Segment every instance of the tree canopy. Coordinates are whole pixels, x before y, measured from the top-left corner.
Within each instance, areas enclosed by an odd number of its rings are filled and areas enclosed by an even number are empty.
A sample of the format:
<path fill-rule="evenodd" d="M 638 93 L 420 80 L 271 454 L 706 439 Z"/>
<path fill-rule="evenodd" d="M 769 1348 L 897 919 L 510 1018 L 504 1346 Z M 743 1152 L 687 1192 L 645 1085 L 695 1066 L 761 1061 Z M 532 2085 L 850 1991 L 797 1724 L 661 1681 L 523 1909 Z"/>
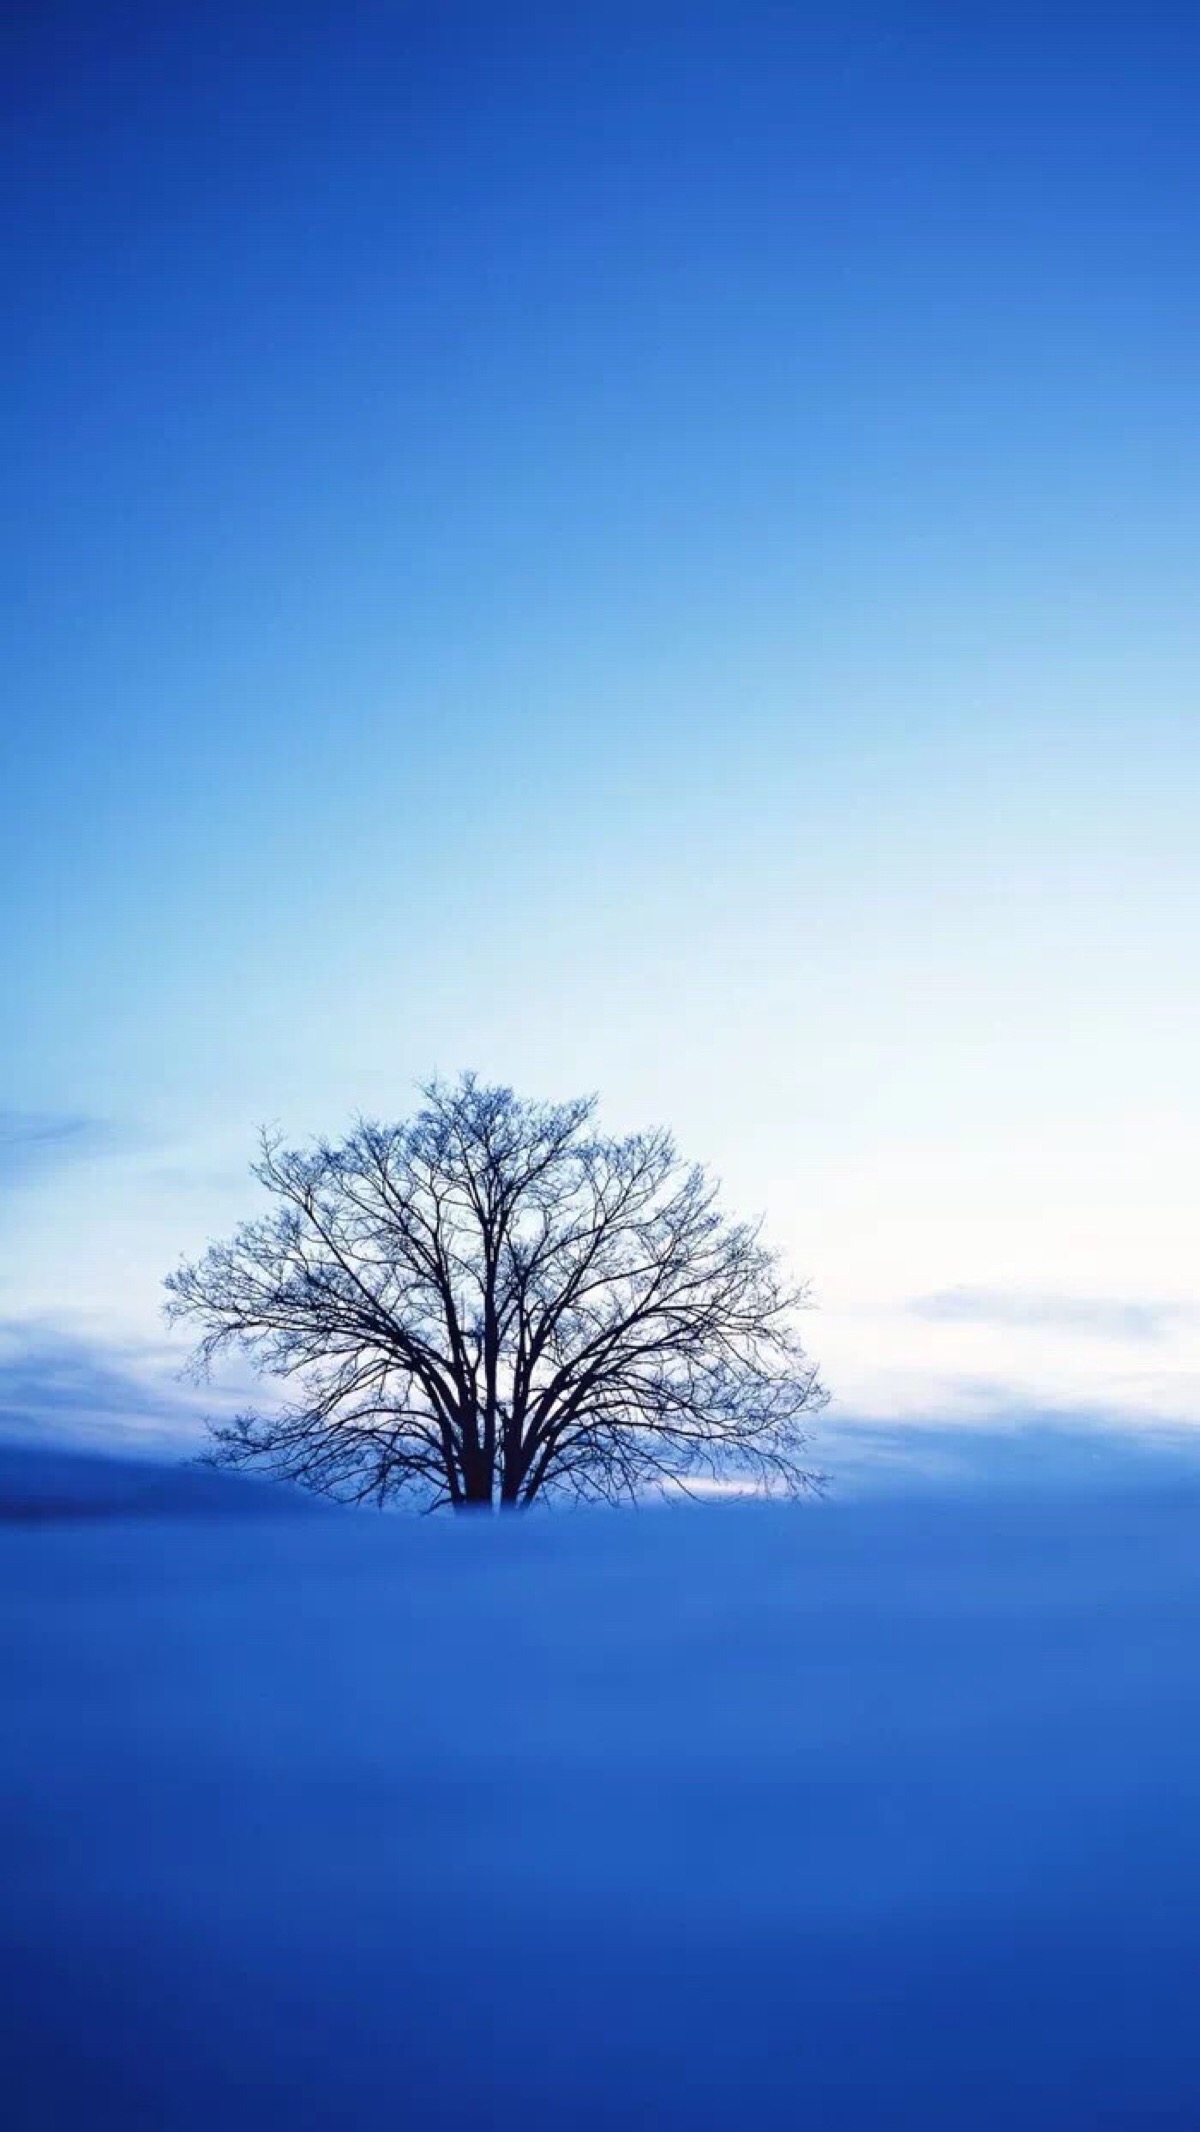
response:
<path fill-rule="evenodd" d="M 384 1503 L 406 1492 L 431 1505 L 518 1507 L 548 1493 L 618 1500 L 661 1487 L 725 1478 L 794 1492 L 811 1485 L 805 1423 L 826 1397 L 797 1332 L 806 1291 L 788 1280 L 755 1226 L 727 1218 L 703 1169 L 683 1163 L 662 1130 L 611 1138 L 596 1129 L 594 1101 L 536 1104 L 471 1077 L 428 1087 L 417 1115 L 397 1125 L 359 1121 L 343 1140 L 296 1149 L 265 1133 L 254 1170 L 270 1208 L 168 1278 L 168 1315 L 199 1328 L 198 1368 L 235 1348 L 283 1386 L 282 1401 L 212 1430 L 214 1459 L 255 1466 L 341 1499 Z"/>

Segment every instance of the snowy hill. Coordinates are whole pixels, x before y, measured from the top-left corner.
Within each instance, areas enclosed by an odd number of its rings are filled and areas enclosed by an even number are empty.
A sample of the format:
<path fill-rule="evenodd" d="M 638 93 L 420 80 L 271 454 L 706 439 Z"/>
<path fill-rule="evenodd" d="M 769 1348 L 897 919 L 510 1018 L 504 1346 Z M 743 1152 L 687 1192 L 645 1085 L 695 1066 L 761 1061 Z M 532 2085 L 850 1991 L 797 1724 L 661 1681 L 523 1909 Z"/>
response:
<path fill-rule="evenodd" d="M 0 1441 L 0 1523 L 134 1515 L 155 1516 L 250 1513 L 257 1515 L 313 1507 L 312 1499 L 258 1480 L 189 1463 L 124 1456 L 107 1456 L 87 1450 Z"/>
<path fill-rule="evenodd" d="M 988 2132 L 1200 2125 L 1193 1981 L 1200 1940 L 1200 1488 L 1185 1471 L 1133 1486 L 772 1508 L 730 1506 L 469 1525 L 351 1515 L 22 1519 L 0 1532 L 4 1737 L 0 1749 L 0 1820 L 6 1867 L 0 2002 L 9 2132 L 80 2125 L 196 2132 L 213 2127 L 652 2127 Z"/>

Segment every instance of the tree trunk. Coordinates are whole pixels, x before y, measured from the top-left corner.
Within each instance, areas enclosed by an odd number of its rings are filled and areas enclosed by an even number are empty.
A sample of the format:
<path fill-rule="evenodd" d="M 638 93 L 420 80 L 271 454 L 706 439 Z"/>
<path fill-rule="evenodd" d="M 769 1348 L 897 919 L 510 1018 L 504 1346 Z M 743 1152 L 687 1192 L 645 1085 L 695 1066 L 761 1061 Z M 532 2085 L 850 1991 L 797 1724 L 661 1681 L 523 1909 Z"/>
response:
<path fill-rule="evenodd" d="M 476 1472 L 465 1481 L 461 1498 L 456 1507 L 463 1511 L 491 1511 L 494 1507 L 493 1488 L 490 1476 Z"/>

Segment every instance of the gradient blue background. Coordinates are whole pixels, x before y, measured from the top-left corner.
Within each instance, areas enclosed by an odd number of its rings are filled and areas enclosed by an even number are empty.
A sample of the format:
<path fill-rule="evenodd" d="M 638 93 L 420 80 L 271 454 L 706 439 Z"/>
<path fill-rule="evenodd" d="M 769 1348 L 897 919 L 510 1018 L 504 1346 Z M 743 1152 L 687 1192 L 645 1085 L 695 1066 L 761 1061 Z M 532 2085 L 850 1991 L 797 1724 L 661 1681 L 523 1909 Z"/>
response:
<path fill-rule="evenodd" d="M 1200 20 L 1192 6 L 698 5 L 54 6 L 10 13 L 3 36 L 4 732 L 0 816 L 6 955 L 0 1082 L 0 1306 L 14 1370 L 40 1340 L 69 1374 L 83 1343 L 121 1342 L 132 1373 L 158 1364 L 160 1273 L 248 1208 L 243 1168 L 256 1122 L 330 1131 L 357 1108 L 402 1112 L 419 1077 L 468 1065 L 548 1096 L 599 1087 L 613 1125 L 670 1121 L 817 1280 L 813 1343 L 844 1402 L 877 1415 L 1053 1404 L 1189 1419 L 1200 1406 L 1196 981 L 1200 468 Z"/>

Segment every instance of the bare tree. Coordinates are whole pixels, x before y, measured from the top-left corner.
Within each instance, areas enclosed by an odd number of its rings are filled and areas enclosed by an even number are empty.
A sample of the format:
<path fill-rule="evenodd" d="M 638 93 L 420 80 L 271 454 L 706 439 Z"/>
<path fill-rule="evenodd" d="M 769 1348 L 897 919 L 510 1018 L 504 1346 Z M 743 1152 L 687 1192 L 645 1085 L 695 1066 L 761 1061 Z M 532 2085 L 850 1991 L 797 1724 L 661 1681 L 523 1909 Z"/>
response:
<path fill-rule="evenodd" d="M 550 1491 L 615 1500 L 660 1485 L 728 1475 L 794 1492 L 810 1485 L 803 1422 L 826 1398 L 795 1329 L 805 1291 L 787 1283 L 756 1228 L 727 1220 L 702 1169 L 683 1165 L 665 1132 L 607 1138 L 595 1131 L 593 1102 L 537 1105 L 469 1077 L 425 1089 L 425 1107 L 407 1124 L 359 1123 L 343 1142 L 296 1150 L 265 1134 L 254 1173 L 275 1202 L 270 1211 L 168 1278 L 168 1316 L 199 1326 L 198 1368 L 233 1348 L 294 1389 L 284 1405 L 213 1429 L 215 1460 L 266 1469 L 340 1499 L 384 1502 L 407 1490 L 433 1504 L 521 1506 Z"/>

